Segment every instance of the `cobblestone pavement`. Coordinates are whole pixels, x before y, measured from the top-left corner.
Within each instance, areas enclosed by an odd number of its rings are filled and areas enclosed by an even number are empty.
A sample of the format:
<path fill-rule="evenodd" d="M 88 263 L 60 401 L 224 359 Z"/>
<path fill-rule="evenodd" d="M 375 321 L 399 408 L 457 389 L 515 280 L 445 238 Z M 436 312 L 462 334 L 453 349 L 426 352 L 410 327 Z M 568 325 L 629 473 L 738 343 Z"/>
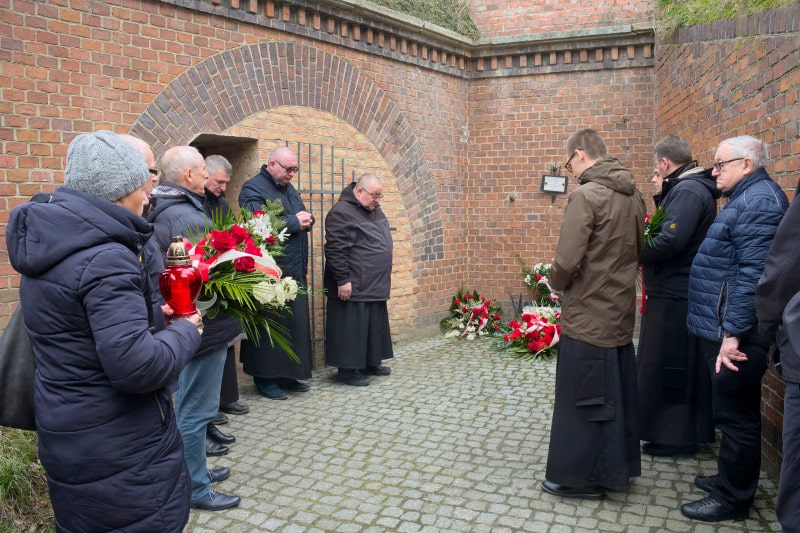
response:
<path fill-rule="evenodd" d="M 603 502 L 564 499 L 542 492 L 552 410 L 555 360 L 542 363 L 521 361 L 493 349 L 491 340 L 460 341 L 438 337 L 397 346 L 391 377 L 376 377 L 368 388 L 337 384 L 333 367 L 315 370 L 310 393 L 293 393 L 283 402 L 259 397 L 248 377 L 240 381 L 242 400 L 252 408 L 247 415 L 235 416 L 221 430 L 238 438 L 227 456 L 208 459 L 210 467 L 230 466 L 233 475 L 215 488 L 242 496 L 240 507 L 222 512 L 192 511 L 186 532 L 241 532 L 262 531 L 299 532 L 466 532 L 721 531 L 780 531 L 774 512 L 775 483 L 763 475 L 749 520 L 706 525 L 682 517 L 678 505 L 705 496 L 693 486 L 694 475 L 715 471 L 715 450 L 709 447 L 691 459 L 653 458 L 643 455 L 641 477 L 634 479 L 630 493 L 610 493 Z"/>

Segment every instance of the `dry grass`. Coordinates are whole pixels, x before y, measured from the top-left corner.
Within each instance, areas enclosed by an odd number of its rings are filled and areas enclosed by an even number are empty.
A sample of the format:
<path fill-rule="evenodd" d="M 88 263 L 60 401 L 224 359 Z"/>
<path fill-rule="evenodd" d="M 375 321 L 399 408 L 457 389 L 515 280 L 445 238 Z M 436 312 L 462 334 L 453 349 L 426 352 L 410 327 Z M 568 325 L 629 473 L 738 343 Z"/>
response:
<path fill-rule="evenodd" d="M 468 12 L 469 0 L 369 0 L 374 3 L 419 18 L 473 39 L 480 37 L 480 33 Z"/>
<path fill-rule="evenodd" d="M 47 485 L 44 470 L 38 460 L 37 447 L 37 437 L 35 432 L 0 427 L 0 533 L 53 531 L 53 514 L 48 495 Z"/>
<path fill-rule="evenodd" d="M 658 0 L 658 7 L 656 15 L 656 28 L 658 33 L 667 38 L 680 27 L 684 27 L 737 17 L 741 15 L 761 12 L 772 8 L 793 5 L 800 5 L 800 0 Z"/>

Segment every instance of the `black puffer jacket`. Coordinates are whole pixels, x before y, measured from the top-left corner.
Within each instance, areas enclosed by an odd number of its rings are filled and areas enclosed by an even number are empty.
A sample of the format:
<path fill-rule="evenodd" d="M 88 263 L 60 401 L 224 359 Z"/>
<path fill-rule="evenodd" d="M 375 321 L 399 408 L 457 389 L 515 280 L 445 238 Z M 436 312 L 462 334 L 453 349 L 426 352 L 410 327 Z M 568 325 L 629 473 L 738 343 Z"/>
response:
<path fill-rule="evenodd" d="M 211 205 L 208 198 L 172 183 L 167 183 L 158 187 L 152 192 L 157 201 L 155 209 L 146 216 L 154 224 L 155 234 L 162 252 L 166 252 L 172 236 L 181 235 L 196 243 L 199 236 L 204 236 L 211 223 Z M 212 319 L 204 318 L 204 329 L 201 345 L 197 353 L 198 356 L 210 353 L 228 345 L 241 334 L 241 329 L 236 320 L 226 315 L 221 314 Z"/>
<path fill-rule="evenodd" d="M 352 284 L 351 301 L 386 301 L 390 298 L 393 243 L 387 218 L 379 207 L 371 211 L 360 204 L 353 193 L 357 184 L 353 183 L 344 189 L 338 201 L 328 213 L 325 220 L 326 235 L 324 284 L 329 298 L 338 298 L 338 287 L 348 282 Z"/>
<path fill-rule="evenodd" d="M 289 276 L 299 281 L 305 280 L 307 272 L 308 256 L 308 239 L 307 235 L 311 228 L 303 230 L 296 216 L 298 212 L 307 210 L 298 193 L 291 183 L 284 186 L 277 182 L 269 173 L 266 165 L 262 165 L 260 173 L 246 181 L 241 190 L 238 199 L 239 206 L 252 211 L 261 210 L 265 200 L 273 201 L 279 198 L 284 208 L 284 213 L 278 217 L 286 222 L 286 230 L 289 234 L 289 238 L 284 244 L 282 255 L 276 257 L 276 261 L 284 276 Z"/>
<path fill-rule="evenodd" d="M 60 531 L 181 531 L 188 518 L 190 486 L 183 456 L 183 448 L 166 386 L 173 381 L 201 343 L 196 327 L 184 319 L 157 333 L 150 334 L 145 272 L 139 260 L 142 247 L 153 231 L 148 223 L 122 206 L 63 187 L 53 194 L 50 203 L 26 203 L 12 210 L 6 234 L 10 263 L 22 274 L 21 293 L 24 315 L 36 359 L 35 398 L 39 456 L 46 471 L 57 525 Z"/>
<path fill-rule="evenodd" d="M 717 188 L 715 179 L 711 175 L 711 169 L 705 170 L 694 162 L 677 170 L 673 176 L 665 178 L 659 205 L 664 211 L 665 215 L 660 234 L 653 239 L 651 244 L 646 244 L 640 255 L 640 261 L 643 265 L 646 295 L 687 299 L 689 275 L 693 259 L 716 215 L 717 209 L 716 200 L 721 194 Z"/>

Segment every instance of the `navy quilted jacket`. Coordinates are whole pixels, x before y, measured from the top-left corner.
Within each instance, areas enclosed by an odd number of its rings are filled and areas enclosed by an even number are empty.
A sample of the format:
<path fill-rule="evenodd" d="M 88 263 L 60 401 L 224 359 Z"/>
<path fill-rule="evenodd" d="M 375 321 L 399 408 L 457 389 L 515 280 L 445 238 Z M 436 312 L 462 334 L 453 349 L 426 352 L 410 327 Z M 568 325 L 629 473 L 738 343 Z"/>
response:
<path fill-rule="evenodd" d="M 152 233 L 150 225 L 130 211 L 108 201 L 66 188 L 59 188 L 48 203 L 25 203 L 12 210 L 6 234 L 10 263 L 23 275 L 20 292 L 26 326 L 31 338 L 36 361 L 34 393 L 40 459 L 46 471 L 58 531 L 181 531 L 188 518 L 190 485 L 172 405 L 165 386 L 173 382 L 200 344 L 200 335 L 193 324 L 183 319 L 154 334 L 149 331 L 147 276 L 140 261 L 141 248 Z"/>
<path fill-rule="evenodd" d="M 787 197 L 778 185 L 772 181 L 764 169 L 757 169 L 736 185 L 730 192 L 729 200 L 716 217 L 699 249 L 691 267 L 689 285 L 689 311 L 687 319 L 688 330 L 693 334 L 712 341 L 721 341 L 725 330 L 740 338 L 747 337 L 756 342 L 765 343 L 758 335 L 755 307 L 755 288 L 762 274 L 770 245 L 780 222 L 788 207 Z"/>

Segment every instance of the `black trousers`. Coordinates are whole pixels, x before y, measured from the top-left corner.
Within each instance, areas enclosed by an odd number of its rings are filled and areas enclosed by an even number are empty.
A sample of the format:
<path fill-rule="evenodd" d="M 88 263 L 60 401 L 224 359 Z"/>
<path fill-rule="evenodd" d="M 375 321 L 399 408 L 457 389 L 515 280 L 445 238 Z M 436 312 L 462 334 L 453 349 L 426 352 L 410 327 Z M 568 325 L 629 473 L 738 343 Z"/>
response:
<path fill-rule="evenodd" d="M 767 351 L 763 346 L 749 343 L 744 339 L 738 349 L 749 357 L 747 361 L 733 363 L 739 368 L 738 372 L 731 371 L 723 365 L 719 374 L 715 372 L 716 359 L 719 353 L 720 343 L 706 340 L 702 341 L 702 349 L 712 374 L 713 406 L 714 424 L 722 432 L 718 460 L 718 480 L 715 490 L 710 494 L 726 507 L 737 510 L 750 509 L 758 484 L 761 462 L 761 381 L 767 367 Z"/>
<path fill-rule="evenodd" d="M 239 397 L 236 360 L 235 357 L 235 347 L 232 346 L 228 348 L 225 364 L 223 370 L 220 394 L 220 407 L 233 403 L 238 401 Z"/>
<path fill-rule="evenodd" d="M 795 533 L 800 532 L 800 383 L 786 381 L 784 402 L 783 445 L 783 455 L 776 507 L 776 512 L 784 533 Z"/>

